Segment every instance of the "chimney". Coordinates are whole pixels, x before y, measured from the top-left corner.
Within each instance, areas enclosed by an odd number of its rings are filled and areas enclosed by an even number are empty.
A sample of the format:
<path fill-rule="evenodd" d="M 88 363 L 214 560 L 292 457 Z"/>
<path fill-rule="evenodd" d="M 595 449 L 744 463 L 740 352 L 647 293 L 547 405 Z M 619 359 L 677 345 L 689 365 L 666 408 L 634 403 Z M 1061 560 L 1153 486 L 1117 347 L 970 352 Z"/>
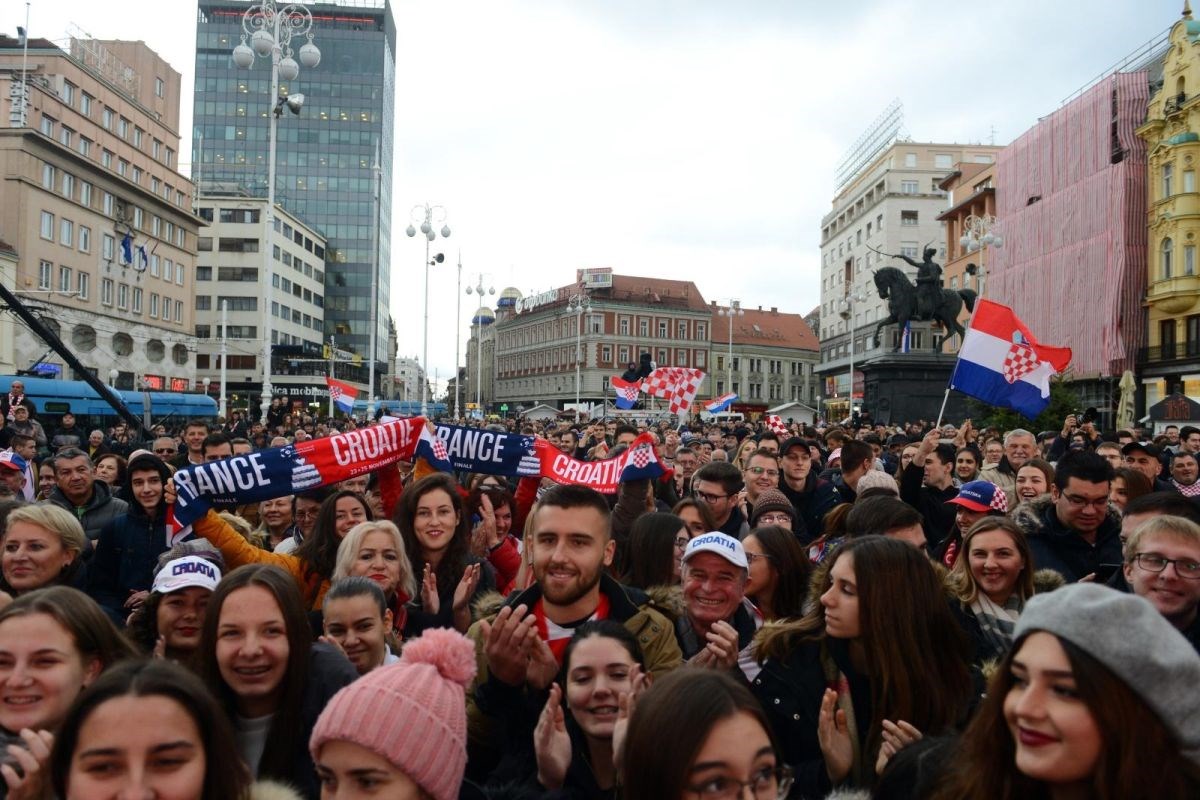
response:
<path fill-rule="evenodd" d="M 760 312 L 764 309 L 763 308 L 761 305 L 759 305 L 757 310 Z"/>
<path fill-rule="evenodd" d="M 776 314 L 778 313 L 777 308 L 778 307 L 771 307 L 771 312 L 772 314 Z"/>

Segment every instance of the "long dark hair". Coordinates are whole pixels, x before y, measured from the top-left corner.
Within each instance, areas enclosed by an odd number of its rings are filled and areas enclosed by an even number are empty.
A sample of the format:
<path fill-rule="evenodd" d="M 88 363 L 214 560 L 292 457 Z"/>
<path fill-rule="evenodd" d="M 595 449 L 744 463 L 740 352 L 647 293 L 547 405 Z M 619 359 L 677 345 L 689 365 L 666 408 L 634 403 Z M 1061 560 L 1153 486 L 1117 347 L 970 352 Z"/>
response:
<path fill-rule="evenodd" d="M 686 525 L 682 519 L 674 514 L 653 512 L 642 514 L 636 518 L 631 529 L 628 559 L 630 563 L 629 569 L 622 582 L 640 589 L 647 589 L 653 586 L 668 586 L 674 583 L 672 565 L 674 543 L 681 530 L 687 530 Z"/>
<path fill-rule="evenodd" d="M 81 729 L 93 712 L 108 700 L 124 697 L 164 697 L 174 701 L 186 711 L 197 728 L 205 757 L 205 776 L 202 800 L 234 800 L 245 797 L 251 778 L 236 748 L 234 733 L 224 714 L 201 680 L 184 668 L 165 660 L 127 661 L 106 672 L 76 700 L 57 734 L 49 768 L 57 797 L 68 797 L 70 769 Z"/>
<path fill-rule="evenodd" d="M 1180 741 L 1128 685 L 1091 656 L 1065 639 L 1058 638 L 1072 669 L 1078 696 L 1093 716 L 1103 741 L 1099 759 L 1088 784 L 1087 796 L 1101 800 L 1135 797 L 1200 797 L 1200 767 L 1182 755 Z M 1004 715 L 1004 702 L 1014 682 L 1011 666 L 1029 634 L 1017 640 L 994 674 L 981 707 L 961 739 L 960 746 L 949 773 L 933 797 L 942 800 L 1018 800 L 1050 797 L 1048 786 L 1020 772 L 1015 763 L 1016 746 Z"/>
<path fill-rule="evenodd" d="M 675 670 L 656 681 L 638 703 L 630 720 L 626 737 L 622 782 L 624 800 L 660 800 L 684 795 L 689 771 L 715 723 L 740 713 L 748 713 L 760 724 L 778 754 L 778 749 L 770 726 L 759 704 L 744 683 L 722 671 L 683 668 Z"/>
<path fill-rule="evenodd" d="M 279 607 L 286 626 L 289 654 L 279 705 L 274 713 L 259 768 L 259 776 L 287 781 L 293 780 L 297 753 L 302 753 L 307 744 L 303 736 L 302 704 L 308 679 L 312 633 L 305 608 L 296 580 L 274 565 L 246 564 L 227 574 L 214 591 L 206 611 L 200 646 L 200 671 L 207 685 L 232 720 L 237 712 L 237 698 L 222 677 L 216 655 L 217 636 L 223 604 L 234 591 L 252 586 L 260 587 L 271 593 Z"/>
<path fill-rule="evenodd" d="M 793 532 L 778 526 L 764 526 L 751 531 L 750 535 L 754 536 L 767 556 L 769 567 L 777 574 L 776 587 L 771 599 L 771 610 L 776 618 L 800 618 L 803 614 L 803 606 L 808 593 L 812 572 L 812 566 Z"/>
<path fill-rule="evenodd" d="M 306 577 L 316 576 L 322 580 L 331 579 L 336 563 L 337 550 L 341 540 L 336 533 L 336 508 L 338 500 L 344 497 L 352 497 L 362 505 L 367 521 L 373 521 L 374 517 L 370 506 L 360 494 L 351 490 L 340 490 L 327 497 L 321 504 L 310 536 L 306 537 L 296 549 L 294 555 L 304 563 Z"/>
<path fill-rule="evenodd" d="M 450 475 L 436 472 L 408 486 L 403 492 L 393 515 L 393 521 L 400 531 L 412 564 L 413 571 L 419 584 L 426 562 L 422 547 L 415 533 L 414 522 L 419 501 L 425 495 L 434 490 L 441 490 L 447 493 L 459 519 L 456 528 L 436 571 L 439 594 L 443 596 L 452 595 L 467 565 L 470 545 L 470 521 L 456 482 Z"/>
<path fill-rule="evenodd" d="M 906 720 L 927 735 L 937 735 L 963 721 L 968 710 L 972 689 L 969 643 L 951 613 L 947 595 L 933 566 L 923 552 L 903 542 L 882 536 L 867 536 L 845 542 L 825 561 L 812 583 L 813 607 L 802 619 L 764 628 L 755 643 L 758 660 L 785 658 L 798 644 L 825 640 L 825 608 L 817 599 L 832 586 L 832 569 L 840 558 L 852 555 L 858 593 L 859 639 L 872 670 L 869 676 L 872 713 L 868 736 L 870 758 L 879 750 L 882 720 Z"/>

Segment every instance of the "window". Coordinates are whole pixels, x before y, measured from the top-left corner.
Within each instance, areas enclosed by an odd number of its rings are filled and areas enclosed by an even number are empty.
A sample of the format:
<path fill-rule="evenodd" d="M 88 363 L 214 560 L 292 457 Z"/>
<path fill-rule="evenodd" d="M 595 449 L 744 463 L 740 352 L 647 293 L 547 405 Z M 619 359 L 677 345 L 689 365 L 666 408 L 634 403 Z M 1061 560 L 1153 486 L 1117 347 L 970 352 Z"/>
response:
<path fill-rule="evenodd" d="M 38 288 L 41 290 L 50 290 L 52 287 L 52 274 L 53 266 L 51 262 L 43 260 L 39 262 L 39 271 Z"/>
<path fill-rule="evenodd" d="M 69 247 L 73 246 L 74 236 L 74 229 L 73 222 L 64 218 L 60 220 L 60 236 L 59 240 L 61 245 Z"/>
<path fill-rule="evenodd" d="M 118 135 L 123 139 L 128 139 L 129 133 L 130 121 L 122 116 L 118 121 Z"/>
<path fill-rule="evenodd" d="M 41 215 L 40 234 L 43 239 L 53 241 L 54 235 L 55 218 L 53 214 L 42 210 Z"/>
<path fill-rule="evenodd" d="M 133 228 L 142 229 L 144 225 L 144 212 L 142 208 L 138 207 L 133 207 Z"/>
<path fill-rule="evenodd" d="M 905 167 L 912 168 L 917 166 L 917 153 L 905 153 Z"/>
<path fill-rule="evenodd" d="M 113 195 L 104 191 L 102 199 L 102 209 L 104 214 L 111 217 L 114 213 L 114 199 Z"/>
<path fill-rule="evenodd" d="M 695 351 L 694 359 L 696 367 L 705 367 L 705 352 L 701 350 L 699 351 Z"/>
<path fill-rule="evenodd" d="M 1169 163 L 1162 166 L 1162 198 L 1169 198 L 1172 194 L 1173 165 Z"/>
<path fill-rule="evenodd" d="M 155 254 L 151 254 L 149 260 L 149 272 L 152 277 L 159 277 L 159 257 Z"/>
<path fill-rule="evenodd" d="M 906 226 L 914 226 L 918 225 L 918 212 L 914 210 L 915 211 L 901 211 L 901 225 Z"/>
<path fill-rule="evenodd" d="M 163 264 L 162 277 L 164 281 L 170 282 L 172 276 L 174 265 L 171 259 L 163 258 Z"/>
<path fill-rule="evenodd" d="M 103 166 L 110 169 L 112 168 L 114 154 L 110 151 L 106 149 L 102 153 L 101 161 Z"/>
<path fill-rule="evenodd" d="M 176 262 L 175 267 L 175 283 L 182 286 L 184 283 L 184 264 L 181 262 Z"/>
<path fill-rule="evenodd" d="M 200 281 L 212 281 L 212 266 L 196 266 L 195 280 Z"/>
<path fill-rule="evenodd" d="M 111 306 L 113 302 L 114 281 L 110 279 L 104 278 L 102 280 L 101 293 L 101 303 L 104 305 Z"/>
<path fill-rule="evenodd" d="M 953 158 L 952 154 L 935 154 L 935 167 L 941 169 L 950 169 L 953 165 Z"/>
<path fill-rule="evenodd" d="M 171 302 L 169 298 L 163 296 L 162 307 L 162 312 L 161 317 L 163 321 L 171 321 Z"/>
<path fill-rule="evenodd" d="M 53 166 L 49 164 L 43 164 L 42 171 L 42 183 L 43 187 L 49 190 L 53 190 L 55 185 L 55 171 Z"/>
<path fill-rule="evenodd" d="M 218 304 L 222 301 L 227 301 L 227 307 L 229 311 L 258 311 L 257 297 L 253 296 L 220 296 L 218 299 Z M 288 315 L 290 319 L 290 309 Z"/>
<path fill-rule="evenodd" d="M 1184 250 L 1184 276 L 1191 276 L 1195 275 L 1195 251 L 1196 249 L 1194 245 L 1185 245 Z"/>
<path fill-rule="evenodd" d="M 113 260 L 115 256 L 115 240 L 113 236 L 108 234 L 103 234 L 102 239 L 102 258 L 109 261 Z"/>
<path fill-rule="evenodd" d="M 134 129 L 134 135 L 133 142 L 134 146 L 140 149 L 142 145 L 144 135 L 144 131 L 136 126 Z"/>
<path fill-rule="evenodd" d="M 256 209 L 226 208 L 220 209 L 220 221 L 224 223 L 259 223 L 260 219 L 260 211 Z"/>
<path fill-rule="evenodd" d="M 88 253 L 90 252 L 90 237 L 91 231 L 89 227 L 84 226 L 80 226 L 78 230 L 78 248 L 81 252 Z"/>
<path fill-rule="evenodd" d="M 64 125 L 60 130 L 59 139 L 60 143 L 69 148 L 72 146 L 74 135 L 75 132 L 70 128 Z"/>
<path fill-rule="evenodd" d="M 75 177 L 68 173 L 64 172 L 62 175 L 61 186 L 63 196 L 69 199 L 74 199 Z"/>
<path fill-rule="evenodd" d="M 152 318 L 157 318 L 159 314 L 159 294 L 151 292 L 149 296 L 149 316 Z"/>
<path fill-rule="evenodd" d="M 137 314 L 141 314 L 143 310 L 143 289 L 140 287 L 133 287 L 132 302 L 131 312 Z"/>
<path fill-rule="evenodd" d="M 182 300 L 175 300 L 175 321 L 182 323 L 183 321 L 183 304 Z"/>
<path fill-rule="evenodd" d="M 197 310 L 207 311 L 212 309 L 212 297 L 205 295 L 196 295 L 194 307 Z"/>
<path fill-rule="evenodd" d="M 218 250 L 221 252 L 232 252 L 255 253 L 259 252 L 259 240 L 256 238 L 234 238 L 220 237 L 218 243 Z"/>
<path fill-rule="evenodd" d="M 162 78 L 155 77 L 155 96 L 161 98 L 165 97 L 165 84 Z"/>
<path fill-rule="evenodd" d="M 55 120 L 47 115 L 43 114 L 41 118 L 40 127 L 40 132 L 49 137 L 53 138 L 54 134 Z"/>
<path fill-rule="evenodd" d="M 81 271 L 77 273 L 77 290 L 80 300 L 89 300 L 90 284 L 90 275 L 85 272 Z"/>
<path fill-rule="evenodd" d="M 668 325 L 667 321 L 661 320 L 658 323 L 658 338 L 668 338 Z"/>
<path fill-rule="evenodd" d="M 212 247 L 213 241 L 212 237 L 198 237 L 197 242 L 197 250 L 203 252 L 208 252 L 212 251 Z"/>
<path fill-rule="evenodd" d="M 649 336 L 649 320 L 643 318 L 638 320 L 639 336 L 645 338 Z"/>
<path fill-rule="evenodd" d="M 72 289 L 72 271 L 71 267 L 59 266 L 58 291 L 62 293 L 71 293 Z"/>
<path fill-rule="evenodd" d="M 901 181 L 901 192 L 905 194 L 917 194 L 919 190 L 918 181 L 912 180 Z"/>
<path fill-rule="evenodd" d="M 92 200 L 92 185 L 89 183 L 80 181 L 80 195 L 79 202 L 84 206 L 90 208 Z"/>
<path fill-rule="evenodd" d="M 154 139 L 152 145 L 152 154 L 155 159 L 159 159 L 161 154 L 161 150 L 163 145 L 160 140 Z"/>
<path fill-rule="evenodd" d="M 90 139 L 80 136 L 78 144 L 78 152 L 85 157 L 90 157 L 90 153 L 92 142 Z"/>
<path fill-rule="evenodd" d="M 123 159 L 118 159 L 118 166 L 117 170 L 119 175 L 126 176 L 129 170 L 130 165 L 129 162 Z"/>
<path fill-rule="evenodd" d="M 1160 249 L 1160 257 L 1161 277 L 1164 279 L 1170 279 L 1172 275 L 1173 243 L 1170 237 L 1163 239 Z"/>
<path fill-rule="evenodd" d="M 696 338 L 703 341 L 707 339 L 707 322 L 698 322 L 696 325 Z"/>
<path fill-rule="evenodd" d="M 135 166 L 132 171 L 132 178 L 133 182 L 140 185 L 142 183 L 143 175 L 143 171 L 139 168 Z"/>
<path fill-rule="evenodd" d="M 80 110 L 84 116 L 89 116 L 92 112 L 92 106 L 95 99 L 86 92 L 81 92 L 81 99 Z"/>
<path fill-rule="evenodd" d="M 165 150 L 165 163 L 169 166 L 173 166 L 174 164 L 175 153 L 171 148 L 167 147 Z"/>
<path fill-rule="evenodd" d="M 1183 173 L 1183 191 L 1188 193 L 1195 192 L 1195 174 L 1194 170 L 1185 170 Z"/>

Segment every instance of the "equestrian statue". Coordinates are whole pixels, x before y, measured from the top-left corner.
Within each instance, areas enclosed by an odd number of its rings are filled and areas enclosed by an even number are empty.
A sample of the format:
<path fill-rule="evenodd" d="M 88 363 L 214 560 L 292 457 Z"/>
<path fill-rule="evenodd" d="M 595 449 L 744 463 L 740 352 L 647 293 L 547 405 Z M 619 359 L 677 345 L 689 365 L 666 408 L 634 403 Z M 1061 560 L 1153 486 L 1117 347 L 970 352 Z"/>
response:
<path fill-rule="evenodd" d="M 894 267 L 883 267 L 874 271 L 874 281 L 880 298 L 888 301 L 889 316 L 878 323 L 874 339 L 878 345 L 882 329 L 889 324 L 897 324 L 902 331 L 911 319 L 939 321 L 944 327 L 948 334 L 942 339 L 942 346 L 951 334 L 965 335 L 965 329 L 956 321 L 965 303 L 968 312 L 973 310 L 977 293 L 970 289 L 955 290 L 942 288 L 942 267 L 932 260 L 937 251 L 931 247 L 925 247 L 923 262 L 917 262 L 906 255 L 890 256 L 884 253 L 879 254 L 889 257 L 901 259 L 917 269 L 916 285 L 901 270 Z M 967 267 L 967 274 L 976 274 L 975 264 Z M 899 344 L 892 352 L 900 350 Z"/>

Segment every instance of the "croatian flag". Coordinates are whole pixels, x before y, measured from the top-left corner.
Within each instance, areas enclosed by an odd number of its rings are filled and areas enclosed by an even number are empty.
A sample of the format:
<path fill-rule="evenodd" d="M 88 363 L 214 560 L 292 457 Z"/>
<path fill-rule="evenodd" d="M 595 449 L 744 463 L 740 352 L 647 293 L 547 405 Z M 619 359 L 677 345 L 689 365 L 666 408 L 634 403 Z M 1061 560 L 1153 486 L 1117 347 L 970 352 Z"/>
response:
<path fill-rule="evenodd" d="M 778 436 L 788 436 L 790 433 L 786 425 L 778 415 L 768 415 L 765 420 L 767 427 Z"/>
<path fill-rule="evenodd" d="M 704 406 L 709 413 L 718 413 L 727 409 L 738 399 L 737 393 L 728 393 L 711 401 Z"/>
<path fill-rule="evenodd" d="M 1006 306 L 987 300 L 979 300 L 970 328 L 964 338 L 950 384 L 952 388 L 992 405 L 1011 408 L 1032 420 L 1048 406 L 1050 395 L 1050 379 L 1065 370 L 1071 359 L 1071 349 L 1040 344 L 1013 311 Z"/>
<path fill-rule="evenodd" d="M 352 385 L 326 377 L 327 386 L 331 397 L 336 407 L 343 412 L 348 414 L 352 412 L 357 395 L 357 389 Z"/>
<path fill-rule="evenodd" d="M 609 380 L 616 394 L 615 402 L 617 407 L 621 409 L 631 409 L 637 401 L 641 387 L 641 382 L 628 382 L 616 376 L 612 376 Z"/>

